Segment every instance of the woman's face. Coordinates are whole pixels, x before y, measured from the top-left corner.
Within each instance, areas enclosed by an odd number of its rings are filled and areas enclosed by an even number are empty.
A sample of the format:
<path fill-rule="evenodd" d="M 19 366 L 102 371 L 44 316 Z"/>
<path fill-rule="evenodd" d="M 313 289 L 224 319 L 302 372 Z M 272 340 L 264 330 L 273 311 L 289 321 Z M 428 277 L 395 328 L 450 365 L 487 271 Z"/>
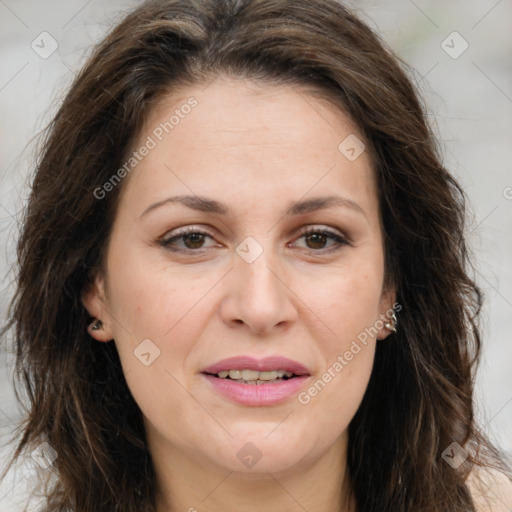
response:
<path fill-rule="evenodd" d="M 241 473 L 295 471 L 330 453 L 341 457 L 346 448 L 348 426 L 362 400 L 372 369 L 376 340 L 389 335 L 381 318 L 392 307 L 394 295 L 383 289 L 384 263 L 376 184 L 369 156 L 352 121 L 333 107 L 298 88 L 270 85 L 258 88 L 244 81 L 218 79 L 212 85 L 185 88 L 154 108 L 134 149 L 123 187 L 103 270 L 83 299 L 90 314 L 103 320 L 103 330 L 90 332 L 97 340 L 114 340 L 130 390 L 143 413 L 150 447 L 159 452 Z"/>

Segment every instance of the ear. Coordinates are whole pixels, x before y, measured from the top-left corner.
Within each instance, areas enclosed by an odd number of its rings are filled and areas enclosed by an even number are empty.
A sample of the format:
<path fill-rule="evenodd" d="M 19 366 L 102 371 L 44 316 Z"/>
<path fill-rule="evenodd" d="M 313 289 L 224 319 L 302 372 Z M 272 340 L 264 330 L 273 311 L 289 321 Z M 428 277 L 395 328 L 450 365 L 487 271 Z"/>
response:
<path fill-rule="evenodd" d="M 98 341 L 107 342 L 113 339 L 111 327 L 111 319 L 107 309 L 107 302 L 105 292 L 105 278 L 101 272 L 96 272 L 90 279 L 82 291 L 81 298 L 82 303 L 88 313 L 93 319 L 87 328 L 89 335 Z M 101 320 L 101 327 L 94 329 L 91 328 L 98 320 Z"/>
<path fill-rule="evenodd" d="M 395 288 L 392 284 L 383 289 L 379 305 L 380 314 L 379 317 L 381 321 L 385 324 L 391 321 L 391 315 L 393 311 L 399 311 L 398 307 L 395 310 L 396 304 L 396 293 Z M 384 325 L 379 331 L 377 338 L 378 340 L 382 340 L 386 338 L 394 331 L 390 329 Z"/>

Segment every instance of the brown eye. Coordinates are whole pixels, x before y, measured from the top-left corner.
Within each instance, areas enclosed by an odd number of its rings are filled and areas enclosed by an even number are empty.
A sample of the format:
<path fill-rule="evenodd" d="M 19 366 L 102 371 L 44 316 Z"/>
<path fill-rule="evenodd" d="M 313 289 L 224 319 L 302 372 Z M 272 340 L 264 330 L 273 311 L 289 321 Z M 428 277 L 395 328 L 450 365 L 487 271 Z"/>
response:
<path fill-rule="evenodd" d="M 305 234 L 305 238 L 308 242 L 308 244 L 309 248 L 314 249 L 320 249 L 324 248 L 327 242 L 328 237 L 323 233 L 319 232 L 315 232 L 317 233 L 313 233 L 306 235 Z"/>
<path fill-rule="evenodd" d="M 202 233 L 196 232 L 185 235 L 182 235 L 182 240 L 184 241 L 184 245 L 189 249 L 194 249 L 201 248 L 204 243 L 205 235 Z"/>
<path fill-rule="evenodd" d="M 208 238 L 212 240 L 214 239 L 209 233 L 201 231 L 196 228 L 187 228 L 189 229 L 179 231 L 175 234 L 159 241 L 158 243 L 162 246 L 172 251 L 195 251 L 201 249 L 207 249 L 216 245 L 207 246 L 205 244 Z"/>
<path fill-rule="evenodd" d="M 334 251 L 341 248 L 342 245 L 351 245 L 344 237 L 337 233 L 325 230 L 310 228 L 302 233 L 297 240 L 304 239 L 305 244 L 297 246 L 303 249 L 319 253 L 320 254 L 328 252 Z"/>

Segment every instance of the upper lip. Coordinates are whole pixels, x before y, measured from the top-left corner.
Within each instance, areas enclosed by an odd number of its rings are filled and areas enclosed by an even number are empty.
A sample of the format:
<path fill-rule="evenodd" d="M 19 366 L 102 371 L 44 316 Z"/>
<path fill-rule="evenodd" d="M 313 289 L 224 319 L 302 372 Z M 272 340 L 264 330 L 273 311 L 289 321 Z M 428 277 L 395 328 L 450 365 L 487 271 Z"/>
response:
<path fill-rule="evenodd" d="M 303 365 L 297 362 L 281 356 L 270 356 L 262 359 L 258 359 L 248 356 L 236 356 L 219 361 L 203 369 L 203 373 L 216 374 L 222 371 L 233 370 L 242 370 L 246 369 L 263 372 L 263 371 L 284 370 L 299 375 L 310 375 L 309 370 Z"/>

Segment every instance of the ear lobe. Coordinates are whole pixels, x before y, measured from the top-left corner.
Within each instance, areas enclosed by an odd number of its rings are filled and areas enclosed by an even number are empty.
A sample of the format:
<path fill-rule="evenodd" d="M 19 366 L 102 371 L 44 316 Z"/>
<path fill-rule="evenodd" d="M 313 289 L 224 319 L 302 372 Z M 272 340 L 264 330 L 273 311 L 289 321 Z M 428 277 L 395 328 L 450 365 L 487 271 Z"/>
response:
<path fill-rule="evenodd" d="M 87 328 L 89 335 L 98 341 L 105 342 L 110 341 L 113 337 L 110 328 L 110 317 L 106 308 L 106 300 L 103 275 L 97 273 L 91 279 L 84 287 L 81 294 L 81 302 L 88 313 L 93 319 Z"/>
<path fill-rule="evenodd" d="M 379 331 L 377 338 L 378 340 L 382 340 L 386 338 L 392 333 L 396 332 L 395 323 L 392 318 L 392 314 L 394 313 L 394 307 L 396 303 L 396 294 L 394 286 L 390 286 L 387 290 L 383 291 L 380 302 L 380 320 L 382 323 L 382 327 Z"/>

